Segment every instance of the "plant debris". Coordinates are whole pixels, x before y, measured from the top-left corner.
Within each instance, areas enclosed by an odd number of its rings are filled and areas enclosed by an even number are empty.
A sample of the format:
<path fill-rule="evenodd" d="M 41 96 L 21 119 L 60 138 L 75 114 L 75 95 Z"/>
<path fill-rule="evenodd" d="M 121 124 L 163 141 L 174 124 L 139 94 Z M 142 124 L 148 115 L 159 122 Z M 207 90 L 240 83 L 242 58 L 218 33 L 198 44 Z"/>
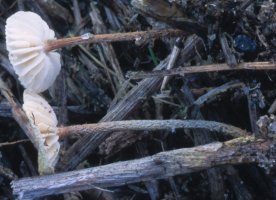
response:
<path fill-rule="evenodd" d="M 213 0 L 89 0 L 70 1 L 60 0 L 2 0 L 0 6 L 0 29 L 2 42 L 0 46 L 0 92 L 0 193 L 1 199 L 93 199 L 107 200 L 116 199 L 148 199 L 152 200 L 187 199 L 223 199 L 227 200 L 242 199 L 276 199 L 276 188 L 275 164 L 276 158 L 276 124 L 275 120 L 276 104 L 276 2 L 268 0 L 227 0 L 223 1 Z M 39 146 L 34 137 L 36 133 L 22 108 L 24 88 L 19 84 L 6 48 L 6 19 L 19 11 L 31 11 L 40 16 L 55 33 L 56 40 L 44 41 L 46 55 L 52 49 L 61 56 L 61 70 L 53 86 L 46 90 L 40 90 L 57 115 L 60 149 L 55 174 L 38 176 L 37 150 Z M 56 77 L 45 77 L 43 85 L 51 80 Z M 18 33 L 18 38 L 28 37 L 22 33 Z"/>

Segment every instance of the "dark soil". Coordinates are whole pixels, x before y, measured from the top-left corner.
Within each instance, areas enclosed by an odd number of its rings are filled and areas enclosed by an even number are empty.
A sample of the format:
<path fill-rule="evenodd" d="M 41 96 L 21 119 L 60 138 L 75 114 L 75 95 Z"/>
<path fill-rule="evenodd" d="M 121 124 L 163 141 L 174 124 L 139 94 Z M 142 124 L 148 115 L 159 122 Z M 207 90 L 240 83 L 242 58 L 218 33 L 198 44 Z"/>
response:
<path fill-rule="evenodd" d="M 274 70 L 239 71 L 234 68 L 238 63 L 267 61 L 273 63 L 276 57 L 276 3 L 271 1 L 235 0 L 176 0 L 172 1 L 162 0 L 119 0 L 104 0 L 100 1 L 82 0 L 58 0 L 54 1 L 32 0 L 2 0 L 0 4 L 0 28 L 2 45 L 0 47 L 0 73 L 18 101 L 22 103 L 22 95 L 24 89 L 8 69 L 12 67 L 8 60 L 5 44 L 5 20 L 18 10 L 32 11 L 38 13 L 56 33 L 57 38 L 81 35 L 90 32 L 94 34 L 141 31 L 166 28 L 181 29 L 186 33 L 182 39 L 184 47 L 194 34 L 201 38 L 201 44 L 191 58 L 183 57 L 181 52 L 175 65 L 183 67 L 226 63 L 234 69 L 224 72 L 199 73 L 171 76 L 163 91 L 160 91 L 160 84 L 154 88 L 154 92 L 123 119 L 202 119 L 222 122 L 245 129 L 258 137 L 261 135 L 256 123 L 260 116 L 274 114 L 275 106 L 271 107 L 276 97 L 276 76 Z M 153 38 L 143 41 L 133 41 L 115 42 L 108 46 L 104 44 L 88 44 L 65 48 L 58 50 L 62 56 L 62 71 L 52 88 L 43 94 L 56 112 L 60 126 L 79 124 L 97 123 L 118 104 L 140 80 L 127 79 L 125 75 L 131 72 L 150 72 L 170 55 L 175 45 L 176 37 Z M 179 175 L 167 179 L 131 184 L 112 188 L 87 190 L 64 195 L 49 196 L 47 199 L 166 199 L 183 199 L 187 200 L 206 199 L 244 200 L 257 199 L 276 199 L 275 170 L 261 167 L 257 164 L 240 164 L 223 166 L 185 175 Z M 163 151 L 195 146 L 216 141 L 225 141 L 232 138 L 223 135 L 206 133 L 204 138 L 198 131 L 178 129 L 163 131 L 153 131 L 149 134 L 133 134 L 129 131 L 114 133 L 114 136 L 103 141 L 76 169 L 80 169 L 144 157 Z M 0 97 L 0 199 L 14 199 L 10 182 L 16 178 L 37 176 L 37 151 L 13 118 L 10 107 L 4 97 Z M 61 157 L 79 138 L 67 138 L 62 141 Z M 203 103 L 195 104 L 196 100 L 211 91 L 221 91 L 214 95 L 210 94 Z M 95 13 L 102 18 L 95 20 Z M 6 144 L 15 141 L 20 141 L 14 144 Z M 220 86 L 227 89 L 219 90 Z M 232 85 L 239 83 L 238 87 Z"/>

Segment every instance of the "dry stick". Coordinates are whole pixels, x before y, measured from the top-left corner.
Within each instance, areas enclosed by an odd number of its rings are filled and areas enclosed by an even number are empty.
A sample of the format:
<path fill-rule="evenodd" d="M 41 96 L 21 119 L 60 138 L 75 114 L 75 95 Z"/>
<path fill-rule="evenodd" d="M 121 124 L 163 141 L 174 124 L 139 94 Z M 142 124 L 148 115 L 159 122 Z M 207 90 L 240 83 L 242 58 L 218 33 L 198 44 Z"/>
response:
<path fill-rule="evenodd" d="M 182 39 L 184 39 L 180 37 L 178 38 L 177 38 L 174 46 L 170 55 L 170 57 L 167 68 L 165 69 L 172 69 L 175 65 L 175 63 L 177 59 L 180 52 L 184 45 L 182 42 Z M 159 90 L 163 91 L 165 88 L 167 81 L 168 83 L 169 77 L 164 77 L 163 81 L 161 85 L 161 89 Z"/>
<path fill-rule="evenodd" d="M 0 168 L 0 176 L 4 177 L 10 180 L 13 180 L 18 178 L 16 174 L 10 169 L 3 166 L 2 165 L 1 163 Z"/>
<path fill-rule="evenodd" d="M 216 142 L 209 144 L 190 148 L 186 148 L 163 152 L 140 159 L 133 160 L 115 163 L 97 167 L 45 176 L 15 180 L 12 182 L 13 194 L 21 197 L 21 199 L 31 199 L 48 195 L 89 189 L 97 187 L 114 187 L 144 181 L 167 178 L 175 175 L 192 173 L 212 167 L 228 164 L 237 164 L 246 163 L 265 162 L 259 164 L 266 165 L 265 160 L 267 157 L 271 161 L 275 161 L 275 148 L 276 144 L 275 140 L 256 140 L 252 137 L 243 137 L 225 142 Z"/>
<path fill-rule="evenodd" d="M 109 43 L 103 43 L 99 45 L 102 47 L 103 54 L 105 55 L 105 59 L 108 60 L 111 66 L 116 74 L 116 76 L 119 81 L 117 84 L 119 90 L 120 86 L 124 81 L 124 76 L 122 71 L 114 49 L 112 45 Z M 89 14 L 93 25 L 93 32 L 97 34 L 99 34 L 107 32 L 107 29 L 98 9 L 97 8 L 93 3 L 90 3 L 91 11 Z"/>
<path fill-rule="evenodd" d="M 198 98 L 197 100 L 192 103 L 200 107 L 207 103 L 208 102 L 217 98 L 218 95 L 226 92 L 230 90 L 235 90 L 233 89 L 241 88 L 245 87 L 245 84 L 241 82 L 237 81 L 230 81 L 218 87 L 214 88 L 210 90 L 206 93 Z"/>
<path fill-rule="evenodd" d="M 271 105 L 268 111 L 269 114 L 273 114 L 276 110 L 276 98 Z"/>
<path fill-rule="evenodd" d="M 39 150 L 39 145 L 38 143 L 36 134 L 28 118 L 25 113 L 22 109 L 20 104 L 16 101 L 13 95 L 9 89 L 7 87 L 1 78 L 0 79 L 0 89 L 3 96 L 5 97 L 9 104 L 11 108 L 13 117 L 19 125 L 23 130 L 27 136 L 31 141 L 37 150 L 38 148 Z"/>
<path fill-rule="evenodd" d="M 129 120 L 127 121 L 101 122 L 102 123 L 92 124 L 76 125 L 64 127 L 59 128 L 59 137 L 65 137 L 75 135 L 83 135 L 99 133 L 107 132 L 124 131 L 149 131 L 162 130 L 167 129 L 172 130 L 180 128 L 189 129 L 206 129 L 212 131 L 223 133 L 227 135 L 230 135 L 234 137 L 239 137 L 248 135 L 247 132 L 237 127 L 218 122 L 213 121 L 199 120 Z"/>
<path fill-rule="evenodd" d="M 20 140 L 19 140 L 11 142 L 6 142 L 0 143 L 0 147 L 8 146 L 22 143 L 29 142 L 29 140 L 27 139 L 22 139 Z"/>
<path fill-rule="evenodd" d="M 223 51 L 226 62 L 230 67 L 235 67 L 233 66 L 237 65 L 237 61 L 236 58 L 231 49 L 229 46 L 228 42 L 226 38 L 226 33 L 222 33 L 221 35 L 220 33 L 220 39 L 219 37 L 220 41 L 221 47 Z"/>
<path fill-rule="evenodd" d="M 100 154 L 104 154 L 108 156 L 109 157 L 120 151 L 126 147 L 132 145 L 143 137 L 146 137 L 146 135 L 137 135 L 127 132 L 117 132 L 108 138 L 99 145 L 99 150 Z M 185 44 L 185 47 L 181 52 L 178 59 L 177 64 L 186 62 L 190 60 L 193 56 L 198 55 L 198 53 L 201 53 L 204 48 L 203 42 L 202 39 L 194 35 L 187 37 Z M 155 91 L 159 91 L 159 85 L 155 85 Z M 144 91 L 148 89 L 140 87 L 140 91 Z M 159 79 L 159 77 L 154 77 L 155 79 Z M 123 120 L 121 119 L 115 119 L 118 120 Z M 150 87 L 148 86 L 146 85 L 145 87 Z"/>
<path fill-rule="evenodd" d="M 70 11 L 66 8 L 62 6 L 57 1 L 53 0 L 36 0 L 33 2 L 39 4 L 41 10 L 43 10 L 48 13 L 55 19 L 57 19 L 68 22 L 68 23 L 72 23 L 73 22 L 73 18 Z M 33 3 L 32 1 L 31 3 Z"/>
<path fill-rule="evenodd" d="M 17 79 L 17 75 L 16 75 L 12 65 L 11 64 L 9 60 L 7 55 L 3 52 L 0 52 L 0 65 L 15 79 Z M 6 48 L 2 48 L 0 49 L 5 49 L 6 51 Z"/>
<path fill-rule="evenodd" d="M 246 94 L 247 98 L 248 112 L 250 121 L 251 129 L 252 133 L 254 133 L 255 137 L 261 137 L 261 133 L 258 128 L 257 123 L 258 120 L 261 115 L 260 109 L 261 107 L 263 108 L 265 107 L 264 98 L 260 88 L 260 84 L 258 83 L 254 83 L 244 87 L 244 90 Z"/>
<path fill-rule="evenodd" d="M 52 167 L 50 166 L 49 165 L 48 158 L 46 152 L 46 148 L 44 144 L 44 142 L 38 129 L 34 128 L 33 127 L 25 113 L 22 109 L 20 104 L 16 102 L 16 101 L 10 90 L 7 87 L 3 81 L 1 77 L 0 79 L 0 90 L 2 94 L 7 100 L 11 107 L 13 117 L 22 129 L 38 151 L 38 165 L 39 171 L 41 174 L 46 173 L 52 173 L 53 171 Z"/>
<path fill-rule="evenodd" d="M 145 31 L 138 32 L 118 33 L 104 34 L 94 35 L 89 33 L 79 36 L 61 39 L 53 40 L 48 41 L 45 45 L 44 48 L 47 52 L 60 48 L 70 45 L 75 45 L 91 43 L 113 42 L 125 41 L 136 40 L 152 40 L 163 37 L 167 37 L 182 36 L 187 34 L 187 33 L 181 30 L 175 29 L 165 29 L 161 30 L 157 30 Z"/>
<path fill-rule="evenodd" d="M 108 121 L 112 121 L 124 119 L 126 117 L 141 104 L 144 99 L 145 99 L 157 90 L 162 80 L 163 79 L 158 77 L 144 80 L 138 83 L 138 85 L 128 92 L 122 100 L 110 111 L 101 119 L 101 122 Z M 78 165 L 81 161 L 98 147 L 111 133 L 109 131 L 104 133 L 98 133 L 91 135 L 87 135 L 78 140 L 72 147 L 67 150 L 60 160 L 57 167 L 60 170 L 67 170 L 72 169 Z M 183 49 L 182 53 L 186 60 L 194 56 L 195 52 L 195 46 L 197 46 L 198 51 L 202 46 L 202 40 L 198 37 L 194 35 L 191 39 L 191 43 Z M 159 69 L 165 68 L 167 65 L 167 58 L 165 61 L 160 63 L 156 68 Z"/>
<path fill-rule="evenodd" d="M 206 169 L 206 173 L 208 181 L 210 192 L 210 197 L 215 200 L 219 199 L 223 199 L 223 196 L 225 185 L 223 181 L 223 176 L 222 169 L 218 168 L 212 168 L 207 170 Z M 214 140 L 212 136 L 205 130 L 194 130 L 192 131 L 193 135 L 193 139 L 194 143 L 195 146 L 209 143 L 214 142 Z M 191 91 L 186 82 L 183 86 L 182 86 L 180 95 L 181 101 L 185 104 L 189 106 L 193 105 L 194 101 L 194 97 Z M 192 106 L 192 108 L 190 116 L 192 119 L 203 120 L 204 118 L 201 112 L 200 111 L 198 106 Z"/>
<path fill-rule="evenodd" d="M 249 62 L 245 63 L 241 63 L 235 66 L 236 67 L 231 67 L 225 63 L 221 64 L 205 65 L 200 66 L 184 67 L 179 67 L 174 69 L 168 70 L 158 70 L 150 72 L 129 72 L 127 76 L 131 79 L 140 79 L 154 77 L 160 77 L 176 75 L 181 75 L 197 73 L 216 72 L 224 71 L 245 70 L 276 70 L 276 63 L 266 62 Z"/>
<path fill-rule="evenodd" d="M 235 198 L 241 200 L 252 200 L 254 199 L 248 188 L 247 188 L 243 182 L 243 180 L 240 176 L 237 170 L 232 166 L 227 166 L 225 170 L 227 175 L 227 182 L 231 182 L 230 183 L 233 189 L 234 195 L 235 193 Z"/>
<path fill-rule="evenodd" d="M 161 82 L 162 78 L 153 78 L 151 79 L 144 80 L 139 83 L 138 86 L 134 88 L 129 92 L 125 96 L 117 105 L 102 118 L 101 122 L 107 121 L 111 121 L 123 119 L 132 111 L 145 99 L 154 92 L 157 87 Z M 110 132 L 106 132 L 104 133 L 98 133 L 91 135 L 86 135 L 80 139 L 69 148 L 61 158 L 57 166 L 57 169 L 62 170 L 67 170 L 72 169 L 77 166 L 80 162 L 94 150 L 112 133 Z M 165 67 L 167 62 L 164 62 L 159 65 L 159 67 Z"/>
<path fill-rule="evenodd" d="M 195 21 L 187 17 L 180 6 L 171 6 L 171 5 L 168 1 L 158 0 L 131 0 L 131 4 L 135 10 L 146 18 L 148 17 L 153 18 L 158 21 L 161 21 L 166 23 L 172 26 L 173 27 L 177 27 L 184 30 L 189 30 L 189 32 L 198 33 L 196 34 L 202 35 L 206 35 L 207 33 L 207 28 L 203 26 Z"/>
<path fill-rule="evenodd" d="M 75 20 L 75 24 L 76 28 L 80 26 L 82 19 L 80 12 L 79 4 L 77 0 L 73 0 L 73 12 Z"/>
<path fill-rule="evenodd" d="M 27 153 L 27 152 L 23 146 L 24 145 L 19 145 L 19 150 L 20 148 L 21 155 L 26 166 L 30 174 L 30 176 L 37 176 L 38 174 L 38 172 L 32 161 L 30 157 L 31 155 Z"/>

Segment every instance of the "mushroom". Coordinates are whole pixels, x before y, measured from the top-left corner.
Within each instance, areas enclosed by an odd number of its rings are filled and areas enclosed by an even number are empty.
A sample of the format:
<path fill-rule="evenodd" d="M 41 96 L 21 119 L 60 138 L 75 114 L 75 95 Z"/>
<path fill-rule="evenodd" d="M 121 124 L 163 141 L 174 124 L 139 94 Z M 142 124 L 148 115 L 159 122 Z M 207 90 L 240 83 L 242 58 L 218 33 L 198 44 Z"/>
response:
<path fill-rule="evenodd" d="M 6 24 L 6 46 L 9 53 L 9 57 L 10 61 L 14 68 L 15 72 L 18 76 L 21 83 L 26 89 L 31 90 L 37 92 L 42 92 L 48 89 L 54 82 L 61 69 L 60 57 L 59 53 L 55 52 L 49 52 L 45 51 L 44 46 L 47 41 L 55 39 L 55 35 L 54 33 L 40 16 L 32 12 L 19 11 L 14 14 L 7 19 Z"/>
<path fill-rule="evenodd" d="M 32 12 L 18 11 L 7 19 L 6 24 L 6 45 L 9 52 L 9 58 L 21 83 L 26 89 L 34 91 L 38 93 L 46 90 L 53 84 L 61 68 L 60 59 L 60 55 L 56 52 L 52 51 L 66 46 L 93 43 L 123 41 L 142 39 L 163 37 L 167 35 L 174 36 L 183 35 L 183 31 L 174 29 L 146 31 L 138 32 L 120 33 L 104 34 L 94 35 L 90 33 L 86 33 L 80 36 L 66 38 L 56 39 L 52 30 L 48 26 L 45 21 L 42 20 L 40 16 Z"/>
<path fill-rule="evenodd" d="M 28 90 L 25 90 L 23 94 L 23 102 L 24 100 L 23 109 L 26 114 L 33 126 L 33 127 L 38 128 L 39 132 L 42 134 L 37 137 L 42 137 L 46 151 L 47 157 L 48 162 L 54 167 L 58 159 L 58 155 L 60 147 L 60 145 L 58 141 L 59 138 L 58 133 L 57 123 L 58 123 L 56 116 L 52 108 L 45 99 L 41 96 L 40 95 Z"/>

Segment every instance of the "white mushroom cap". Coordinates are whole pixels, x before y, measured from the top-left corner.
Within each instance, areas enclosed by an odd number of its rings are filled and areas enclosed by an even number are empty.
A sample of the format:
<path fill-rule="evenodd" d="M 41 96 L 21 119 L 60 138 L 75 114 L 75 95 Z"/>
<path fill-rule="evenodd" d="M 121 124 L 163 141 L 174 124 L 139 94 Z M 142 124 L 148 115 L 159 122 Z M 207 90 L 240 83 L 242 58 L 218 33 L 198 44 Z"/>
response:
<path fill-rule="evenodd" d="M 43 139 L 49 161 L 54 166 L 57 162 L 60 145 L 58 141 L 59 137 L 57 133 L 58 131 L 57 126 L 58 122 L 55 114 L 52 108 L 44 98 L 37 94 L 31 91 L 27 90 L 25 90 L 23 94 L 23 99 L 24 103 L 23 105 L 23 109 L 31 122 L 33 126 L 37 127 L 41 134 L 39 137 L 42 137 Z"/>
<path fill-rule="evenodd" d="M 13 66 L 16 73 L 19 77 L 20 82 L 26 89 L 31 90 L 37 92 L 42 92 L 48 89 L 54 82 L 61 69 L 60 57 L 59 53 L 55 52 L 45 52 L 44 47 L 45 42 L 55 39 L 55 35 L 53 31 L 49 28 L 45 21 L 43 21 L 41 17 L 35 13 L 29 12 L 19 11 L 14 14 L 7 19 L 6 24 L 6 46 L 9 53 L 9 57 L 10 61 Z"/>

